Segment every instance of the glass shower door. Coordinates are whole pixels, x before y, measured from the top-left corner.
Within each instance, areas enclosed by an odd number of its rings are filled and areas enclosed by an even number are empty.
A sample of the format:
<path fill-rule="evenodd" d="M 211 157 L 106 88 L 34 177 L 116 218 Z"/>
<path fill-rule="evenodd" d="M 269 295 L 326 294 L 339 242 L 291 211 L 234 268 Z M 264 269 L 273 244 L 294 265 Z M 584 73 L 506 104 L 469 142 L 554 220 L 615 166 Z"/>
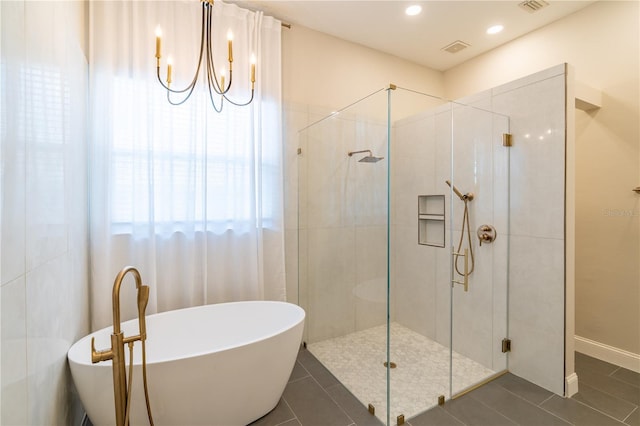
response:
<path fill-rule="evenodd" d="M 300 132 L 299 173 L 299 303 L 307 312 L 304 340 L 310 353 L 318 359 L 365 407 L 369 407 L 380 419 L 385 418 L 387 399 L 386 357 L 387 337 L 387 132 L 387 91 L 380 90 L 342 110 L 320 119 Z"/>
<path fill-rule="evenodd" d="M 507 352 L 503 352 L 502 340 L 508 338 L 507 310 L 508 306 L 509 213 L 509 147 L 503 144 L 503 134 L 509 133 L 509 122 L 507 117 L 476 107 L 457 104 L 451 104 L 451 168 L 447 192 L 447 201 L 450 213 L 449 240 L 450 255 L 451 341 L 451 395 L 455 396 L 493 377 L 507 369 Z"/>
<path fill-rule="evenodd" d="M 449 395 L 450 370 L 449 365 L 450 351 L 449 308 L 450 304 L 448 235 L 446 231 L 449 220 L 447 216 L 449 208 L 445 201 L 448 188 L 444 182 L 449 178 L 451 153 L 451 116 L 449 103 L 439 98 L 400 87 L 390 93 L 390 160 L 391 164 L 390 179 L 390 331 L 389 336 L 390 358 L 394 365 L 389 374 L 390 415 L 388 424 L 393 425 L 412 418 L 437 404 L 439 395 Z"/>

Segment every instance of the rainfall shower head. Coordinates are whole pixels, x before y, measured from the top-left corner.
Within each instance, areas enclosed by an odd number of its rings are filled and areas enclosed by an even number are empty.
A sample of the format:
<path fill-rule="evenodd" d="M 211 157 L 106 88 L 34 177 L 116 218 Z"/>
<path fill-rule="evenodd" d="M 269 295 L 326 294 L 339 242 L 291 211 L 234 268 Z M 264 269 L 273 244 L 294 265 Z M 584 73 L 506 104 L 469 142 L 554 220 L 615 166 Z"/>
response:
<path fill-rule="evenodd" d="M 360 151 L 354 151 L 347 153 L 350 157 L 354 155 L 355 154 L 364 153 L 368 153 L 368 155 L 360 159 L 359 162 L 374 163 L 375 163 L 385 158 L 383 157 L 377 157 L 373 156 L 371 150 L 362 150 Z"/>
<path fill-rule="evenodd" d="M 366 156 L 359 160 L 359 162 L 371 163 L 375 163 L 383 159 L 383 157 Z"/>

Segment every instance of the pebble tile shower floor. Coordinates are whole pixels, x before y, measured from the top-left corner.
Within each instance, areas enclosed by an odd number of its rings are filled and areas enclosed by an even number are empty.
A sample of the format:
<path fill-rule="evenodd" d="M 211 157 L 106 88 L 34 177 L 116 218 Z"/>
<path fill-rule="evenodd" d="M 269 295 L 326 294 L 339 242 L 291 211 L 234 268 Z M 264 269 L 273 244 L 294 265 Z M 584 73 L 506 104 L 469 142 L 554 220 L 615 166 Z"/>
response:
<path fill-rule="evenodd" d="M 449 366 L 450 352 L 448 348 L 396 323 L 390 323 L 391 340 L 390 360 L 398 366 L 390 370 L 392 420 L 403 414 L 407 418 L 412 417 L 436 405 L 439 395 L 449 396 Z M 308 345 L 308 350 L 366 407 L 370 402 L 375 408 L 375 414 L 384 424 L 387 418 L 386 401 L 386 370 L 384 363 L 386 356 L 387 326 L 383 325 Z M 464 356 L 454 352 L 452 376 L 454 393 L 461 391 L 493 375 L 495 372 Z"/>

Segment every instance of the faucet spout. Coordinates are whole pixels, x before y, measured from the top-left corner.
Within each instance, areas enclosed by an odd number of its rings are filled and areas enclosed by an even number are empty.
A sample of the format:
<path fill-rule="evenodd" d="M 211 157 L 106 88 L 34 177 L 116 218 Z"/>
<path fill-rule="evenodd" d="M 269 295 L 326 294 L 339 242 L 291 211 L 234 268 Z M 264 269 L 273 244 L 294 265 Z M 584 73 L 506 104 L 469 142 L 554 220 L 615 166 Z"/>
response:
<path fill-rule="evenodd" d="M 112 360 L 116 422 L 116 426 L 126 426 L 125 414 L 127 406 L 127 379 L 125 369 L 124 344 L 132 345 L 134 341 L 142 341 L 143 347 L 143 360 L 144 358 L 144 342 L 146 338 L 146 331 L 145 312 L 149 297 L 149 286 L 143 285 L 139 271 L 130 265 L 120 271 L 115 279 L 112 292 L 113 326 L 113 332 L 111 336 L 111 348 L 96 352 L 94 341 L 91 342 L 92 363 L 96 363 L 108 360 Z M 125 277 L 129 272 L 134 276 L 137 293 L 139 334 L 135 336 L 125 337 L 121 329 L 120 316 L 120 288 Z M 145 393 L 146 391 L 146 375 L 145 377 Z"/>
<path fill-rule="evenodd" d="M 121 270 L 115 278 L 112 294 L 113 324 L 113 331 L 115 335 L 121 332 L 120 313 L 120 288 L 125 277 L 130 271 L 134 277 L 136 287 L 138 294 L 138 302 L 140 299 L 140 291 L 143 286 L 141 276 L 137 269 L 131 266 L 127 266 Z M 148 296 L 148 287 L 147 289 L 147 298 Z"/>

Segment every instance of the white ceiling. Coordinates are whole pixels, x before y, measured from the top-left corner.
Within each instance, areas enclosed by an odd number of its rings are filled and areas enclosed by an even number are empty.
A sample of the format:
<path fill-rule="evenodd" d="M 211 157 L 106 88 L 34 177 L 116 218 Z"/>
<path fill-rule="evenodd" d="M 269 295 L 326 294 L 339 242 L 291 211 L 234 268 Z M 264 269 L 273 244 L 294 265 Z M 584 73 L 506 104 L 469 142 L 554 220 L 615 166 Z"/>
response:
<path fill-rule="evenodd" d="M 406 59 L 433 69 L 444 71 L 474 57 L 588 6 L 593 0 L 567 1 L 563 0 L 547 0 L 549 5 L 533 13 L 524 10 L 517 5 L 522 1 L 505 0 L 501 1 L 459 1 L 361 0 L 239 0 L 233 3 L 254 10 L 260 10 L 289 24 L 303 26 Z M 459 39 L 471 46 L 452 54 L 441 49 Z M 413 17 L 405 15 L 404 9 L 411 4 L 420 4 L 423 9 L 421 14 Z M 494 24 L 502 24 L 506 28 L 500 34 L 486 35 L 486 29 Z"/>

